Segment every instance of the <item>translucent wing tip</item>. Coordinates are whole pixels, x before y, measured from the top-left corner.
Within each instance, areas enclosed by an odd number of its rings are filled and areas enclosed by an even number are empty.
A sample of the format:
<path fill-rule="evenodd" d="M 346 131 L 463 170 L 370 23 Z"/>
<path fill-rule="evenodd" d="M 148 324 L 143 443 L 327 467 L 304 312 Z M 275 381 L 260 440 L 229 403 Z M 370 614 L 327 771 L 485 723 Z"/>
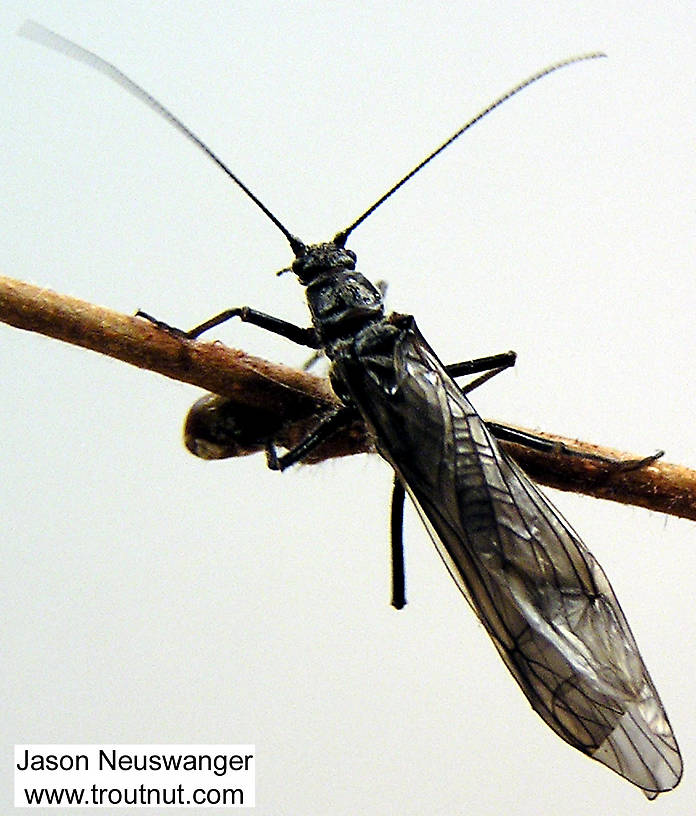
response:
<path fill-rule="evenodd" d="M 630 704 L 612 732 L 592 755 L 596 759 L 642 789 L 647 799 L 655 799 L 659 794 L 674 789 L 680 781 L 683 767 L 680 753 L 669 723 L 658 699 L 652 697 L 637 703 Z"/>

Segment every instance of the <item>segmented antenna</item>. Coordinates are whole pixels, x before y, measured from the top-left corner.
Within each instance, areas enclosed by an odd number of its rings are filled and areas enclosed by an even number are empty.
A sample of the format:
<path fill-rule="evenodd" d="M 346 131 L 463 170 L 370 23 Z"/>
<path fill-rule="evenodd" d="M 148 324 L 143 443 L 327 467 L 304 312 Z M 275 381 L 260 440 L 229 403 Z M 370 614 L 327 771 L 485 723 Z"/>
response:
<path fill-rule="evenodd" d="M 282 223 L 262 202 L 201 139 L 170 111 L 115 66 L 88 50 L 35 22 L 27 19 L 18 31 L 20 35 L 75 59 L 97 70 L 114 81 L 165 119 L 208 155 L 223 171 L 254 203 L 284 235 L 296 257 L 302 257 L 306 252 L 306 245 L 288 230 Z M 545 76 L 563 67 L 586 60 L 607 57 L 603 52 L 594 52 L 569 58 L 551 65 L 529 77 L 502 95 L 471 119 L 387 191 L 348 227 L 336 234 L 333 240 L 338 246 L 344 246 L 349 235 L 379 207 L 410 179 L 461 135 L 493 110 L 525 88 Z"/>
<path fill-rule="evenodd" d="M 338 233 L 334 238 L 334 243 L 340 246 L 344 246 L 348 235 L 410 179 L 434 158 L 443 151 L 466 131 L 491 112 L 520 91 L 547 75 L 561 68 L 581 61 L 606 57 L 604 52 L 593 52 L 565 59 L 549 66 L 529 77 L 506 92 L 471 119 L 395 184 L 348 227 Z"/>
<path fill-rule="evenodd" d="M 114 81 L 127 91 L 146 104 L 182 133 L 212 159 L 226 174 L 262 211 L 286 237 L 295 256 L 299 257 L 305 254 L 306 248 L 303 242 L 292 234 L 282 223 L 230 169 L 209 147 L 176 116 L 141 87 L 113 65 L 92 52 L 67 39 L 34 21 L 26 20 L 17 32 L 22 36 L 70 57 L 95 69 Z"/>

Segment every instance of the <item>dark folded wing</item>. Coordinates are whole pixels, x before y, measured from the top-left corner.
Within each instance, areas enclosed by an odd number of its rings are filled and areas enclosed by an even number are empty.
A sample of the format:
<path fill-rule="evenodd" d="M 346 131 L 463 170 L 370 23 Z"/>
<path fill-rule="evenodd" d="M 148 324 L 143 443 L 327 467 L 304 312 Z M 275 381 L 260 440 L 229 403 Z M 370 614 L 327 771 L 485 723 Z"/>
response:
<path fill-rule="evenodd" d="M 667 717 L 620 606 L 603 570 L 569 525 L 514 462 L 501 452 L 470 403 L 451 379 L 414 325 L 400 333 L 389 367 L 382 358 L 361 358 L 361 366 L 349 376 L 350 393 L 373 430 L 380 451 L 394 466 L 416 504 L 449 571 L 488 632 L 509 669 L 534 708 L 560 737 L 642 788 L 650 798 L 677 785 L 682 771 L 681 757 Z"/>

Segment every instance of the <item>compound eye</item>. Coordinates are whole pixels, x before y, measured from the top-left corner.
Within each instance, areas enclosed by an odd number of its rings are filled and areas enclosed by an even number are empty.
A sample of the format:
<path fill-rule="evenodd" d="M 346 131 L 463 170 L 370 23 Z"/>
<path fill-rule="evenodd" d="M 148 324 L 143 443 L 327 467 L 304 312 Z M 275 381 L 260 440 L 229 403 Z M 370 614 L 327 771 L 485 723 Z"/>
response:
<path fill-rule="evenodd" d="M 357 256 L 355 252 L 349 249 L 346 249 L 345 252 L 352 260 L 354 264 L 357 260 Z"/>

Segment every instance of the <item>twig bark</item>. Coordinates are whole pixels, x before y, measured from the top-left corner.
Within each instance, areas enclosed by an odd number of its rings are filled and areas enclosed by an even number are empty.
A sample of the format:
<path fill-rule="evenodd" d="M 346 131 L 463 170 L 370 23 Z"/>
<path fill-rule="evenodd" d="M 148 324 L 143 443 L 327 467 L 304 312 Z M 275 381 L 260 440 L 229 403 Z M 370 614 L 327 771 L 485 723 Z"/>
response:
<path fill-rule="evenodd" d="M 50 290 L 0 276 L 0 320 L 13 326 L 68 342 L 200 387 L 222 397 L 208 397 L 214 407 L 221 398 L 233 413 L 238 407 L 248 424 L 254 421 L 250 439 L 230 455 L 245 455 L 263 448 L 254 439 L 272 438 L 279 444 L 289 448 L 302 437 L 318 415 L 338 402 L 326 380 L 285 366 L 269 362 L 214 342 L 189 341 L 170 335 L 142 319 L 121 314 Z M 696 520 L 696 471 L 659 460 L 639 468 L 624 469 L 592 457 L 598 456 L 631 461 L 639 456 L 538 431 L 533 432 L 559 443 L 557 452 L 540 452 L 518 444 L 502 442 L 502 446 L 538 483 Z M 310 463 L 374 449 L 364 427 L 358 423 L 337 433 L 315 453 Z M 559 451 L 566 447 L 590 456 L 569 456 Z"/>

